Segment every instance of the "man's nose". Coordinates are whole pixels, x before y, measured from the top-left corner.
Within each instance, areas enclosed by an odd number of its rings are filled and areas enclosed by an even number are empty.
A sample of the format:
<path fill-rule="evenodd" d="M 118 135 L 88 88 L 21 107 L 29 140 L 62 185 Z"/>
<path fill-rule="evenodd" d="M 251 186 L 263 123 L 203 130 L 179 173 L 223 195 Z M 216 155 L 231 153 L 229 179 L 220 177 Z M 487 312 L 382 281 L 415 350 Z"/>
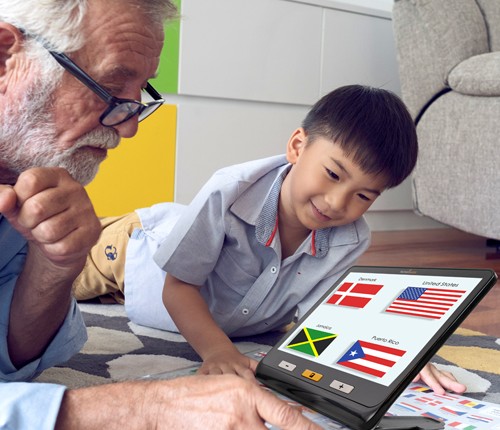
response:
<path fill-rule="evenodd" d="M 120 124 L 113 127 L 122 138 L 129 138 L 134 137 L 138 130 L 138 115 L 136 115 L 134 116 L 128 120 Z"/>

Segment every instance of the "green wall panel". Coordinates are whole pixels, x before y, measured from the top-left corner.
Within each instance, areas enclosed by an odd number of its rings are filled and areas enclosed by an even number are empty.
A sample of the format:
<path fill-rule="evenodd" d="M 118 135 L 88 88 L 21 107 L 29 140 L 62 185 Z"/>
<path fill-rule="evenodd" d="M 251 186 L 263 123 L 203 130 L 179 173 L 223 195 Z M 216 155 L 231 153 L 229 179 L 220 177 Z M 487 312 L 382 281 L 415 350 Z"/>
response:
<path fill-rule="evenodd" d="M 165 43 L 160 58 L 160 64 L 157 78 L 150 80 L 154 86 L 160 93 L 173 94 L 178 94 L 179 56 L 180 30 L 181 0 L 171 0 L 177 6 L 179 18 L 168 22 L 165 25 Z"/>

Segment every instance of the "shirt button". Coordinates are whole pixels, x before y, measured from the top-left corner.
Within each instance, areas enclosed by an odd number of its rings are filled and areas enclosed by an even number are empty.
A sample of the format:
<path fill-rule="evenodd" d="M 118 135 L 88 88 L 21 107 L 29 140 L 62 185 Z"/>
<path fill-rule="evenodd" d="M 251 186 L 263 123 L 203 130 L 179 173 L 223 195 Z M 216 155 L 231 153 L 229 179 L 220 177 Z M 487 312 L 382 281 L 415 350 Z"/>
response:
<path fill-rule="evenodd" d="M 248 315 L 249 313 L 249 309 L 245 308 L 242 309 L 242 314 L 244 315 Z"/>
<path fill-rule="evenodd" d="M 272 266 L 270 270 L 272 274 L 278 273 L 277 272 L 277 268 L 274 266 Z"/>

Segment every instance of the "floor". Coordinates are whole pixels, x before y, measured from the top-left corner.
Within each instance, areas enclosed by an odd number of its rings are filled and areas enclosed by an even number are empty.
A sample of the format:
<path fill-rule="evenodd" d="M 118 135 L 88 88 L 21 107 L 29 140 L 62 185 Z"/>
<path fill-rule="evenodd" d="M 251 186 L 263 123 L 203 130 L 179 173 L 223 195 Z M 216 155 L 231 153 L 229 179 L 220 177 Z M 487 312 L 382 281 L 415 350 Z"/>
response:
<path fill-rule="evenodd" d="M 490 268 L 500 275 L 500 252 L 494 247 L 487 247 L 485 238 L 480 237 L 452 229 L 431 229 L 427 230 L 392 231 L 388 232 L 372 232 L 372 245 L 357 263 L 363 265 L 380 265 L 393 266 L 473 268 Z M 492 289 L 466 319 L 460 327 L 481 332 L 493 336 L 500 337 L 500 281 Z"/>

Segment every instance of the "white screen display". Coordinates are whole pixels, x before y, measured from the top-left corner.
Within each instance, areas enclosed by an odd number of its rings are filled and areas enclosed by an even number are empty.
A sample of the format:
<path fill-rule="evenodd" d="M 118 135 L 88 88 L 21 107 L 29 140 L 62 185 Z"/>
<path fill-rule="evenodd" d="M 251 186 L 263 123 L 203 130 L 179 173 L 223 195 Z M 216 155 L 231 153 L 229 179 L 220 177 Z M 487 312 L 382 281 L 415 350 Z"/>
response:
<path fill-rule="evenodd" d="M 415 357 L 443 325 L 447 319 L 474 289 L 482 279 L 478 278 L 466 278 L 396 274 L 351 273 L 350 272 L 339 285 L 291 334 L 278 349 L 328 367 L 350 373 L 386 386 L 390 385 Z"/>

